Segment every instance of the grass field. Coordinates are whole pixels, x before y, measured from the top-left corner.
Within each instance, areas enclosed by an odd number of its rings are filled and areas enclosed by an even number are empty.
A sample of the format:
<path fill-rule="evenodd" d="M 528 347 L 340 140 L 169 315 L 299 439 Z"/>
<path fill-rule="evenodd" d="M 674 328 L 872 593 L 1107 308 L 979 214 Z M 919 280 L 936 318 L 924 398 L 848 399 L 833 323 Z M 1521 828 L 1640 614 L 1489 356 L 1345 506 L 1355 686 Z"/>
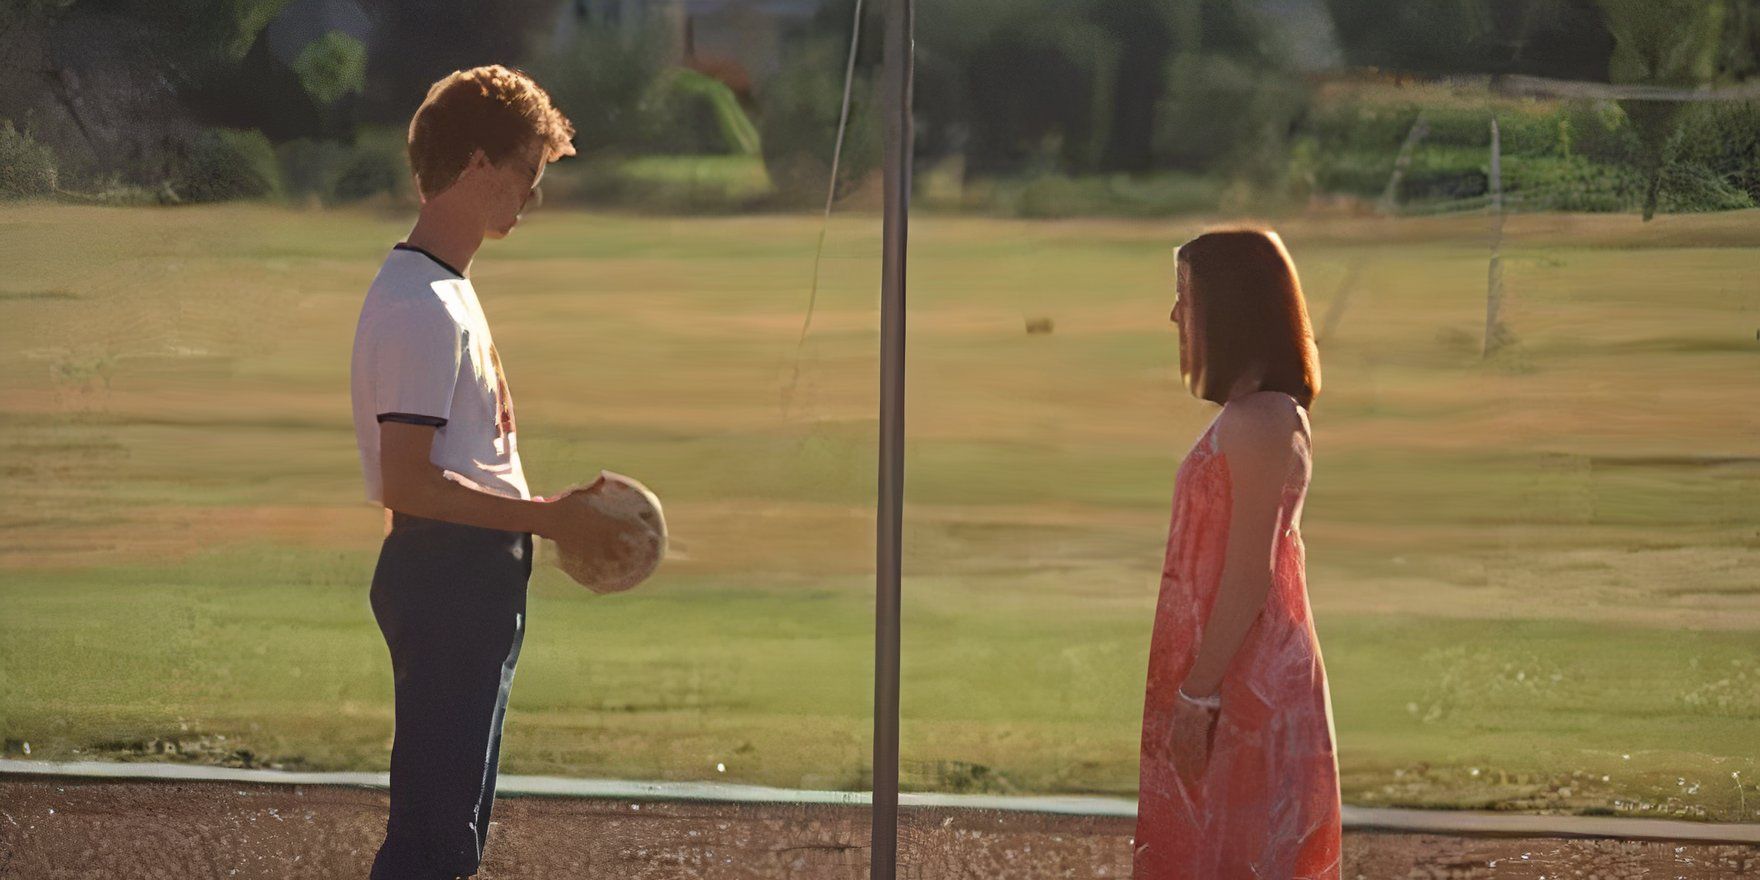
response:
<path fill-rule="evenodd" d="M 1313 603 L 1332 683 L 1346 798 L 1350 802 L 1760 819 L 1760 383 L 1760 217 L 1752 213 L 1693 217 L 1512 216 L 1504 248 L 1513 349 L 1481 362 L 1486 253 L 1484 219 L 1295 218 L 1280 224 L 1322 324 L 1350 281 L 1349 301 L 1322 345 L 1326 390 L 1314 411 L 1317 465 L 1304 525 Z M 362 498 L 346 394 L 350 343 L 363 289 L 408 217 L 240 206 L 169 210 L 18 206 L 0 210 L 7 274 L 0 286 L 0 727 L 11 755 L 243 761 L 307 768 L 385 769 L 392 727 L 389 664 L 366 600 L 382 522 Z M 793 371 L 818 227 L 813 217 L 645 218 L 555 212 L 485 250 L 473 272 L 518 400 L 523 455 L 534 492 L 558 489 L 604 466 L 642 477 L 664 497 L 679 551 L 654 582 L 630 596 L 596 598 L 540 565 L 504 753 L 503 772 L 864 788 L 871 721 L 872 522 L 879 220 L 844 216 L 831 225 L 813 330 Z M 1132 793 L 1145 658 L 1174 468 L 1213 411 L 1183 393 L 1169 325 L 1171 249 L 1202 222 L 1003 221 L 927 216 L 913 222 L 903 703 L 905 786 L 922 790 Z M 1056 332 L 1029 336 L 1025 321 L 1044 317 Z"/>

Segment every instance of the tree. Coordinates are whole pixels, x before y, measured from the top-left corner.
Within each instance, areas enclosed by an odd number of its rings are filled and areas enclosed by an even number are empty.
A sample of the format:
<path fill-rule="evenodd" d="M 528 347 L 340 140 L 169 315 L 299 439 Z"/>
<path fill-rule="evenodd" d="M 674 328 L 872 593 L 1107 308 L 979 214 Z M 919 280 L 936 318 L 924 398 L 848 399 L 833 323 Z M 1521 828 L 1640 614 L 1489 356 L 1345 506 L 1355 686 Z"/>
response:
<path fill-rule="evenodd" d="M 966 58 L 966 99 L 972 130 L 969 168 L 1013 171 L 1046 162 L 1070 171 L 1090 171 L 1099 168 L 1110 136 L 1119 50 L 1116 40 L 1084 16 L 1078 7 L 1052 4 L 1028 14 L 1008 17 L 991 29 Z"/>
<path fill-rule="evenodd" d="M 307 46 L 295 60 L 293 67 L 304 90 L 319 105 L 333 104 L 348 94 L 363 91 L 367 58 L 366 48 L 360 41 L 339 31 L 331 31 Z"/>
<path fill-rule="evenodd" d="M 637 145 L 641 137 L 640 103 L 663 71 L 666 51 L 665 33 L 655 27 L 626 28 L 598 22 L 585 22 L 567 45 L 559 46 L 533 60 L 533 73 L 576 127 L 575 147 L 583 155 Z"/>
<path fill-rule="evenodd" d="M 1423 74 L 1518 74 L 1629 85 L 1696 87 L 1760 74 L 1760 0 L 1533 0 L 1522 4 L 1490 0 L 1412 0 L 1394 5 L 1377 0 L 1327 0 L 1350 62 Z M 1688 111 L 1680 101 L 1622 100 L 1618 102 L 1638 139 L 1638 169 L 1644 180 L 1643 215 L 1652 218 L 1668 174 L 1669 152 Z"/>
<path fill-rule="evenodd" d="M 1158 0 L 1095 0 L 1090 14 L 1100 29 L 1117 45 L 1117 63 L 1110 103 L 1112 114 L 1102 162 L 1108 170 L 1143 171 L 1151 167 L 1155 159 L 1155 106 L 1163 96 L 1166 85 L 1165 67 L 1174 48 L 1175 32 L 1169 3 Z"/>
<path fill-rule="evenodd" d="M 1173 39 L 1160 69 L 1152 111 L 1154 155 L 1159 166 L 1220 173 L 1263 182 L 1280 177 L 1287 166 L 1287 149 L 1293 128 L 1308 110 L 1309 91 L 1288 55 L 1289 46 L 1279 43 L 1262 14 L 1251 11 L 1248 4 L 1210 0 L 1158 0 L 1155 5 Z"/>
<path fill-rule="evenodd" d="M 374 51 L 367 68 L 363 112 L 368 119 L 391 124 L 406 124 L 435 81 L 455 70 L 496 63 L 514 65 L 529 57 L 535 36 L 554 22 L 559 4 L 553 0 L 426 0 L 418 3 L 405 0 L 361 0 L 362 6 L 374 20 Z"/>
<path fill-rule="evenodd" d="M 1719 64 L 1733 61 L 1724 41 L 1730 10 L 1726 0 L 1598 0 L 1615 45 L 1608 65 L 1608 81 L 1618 84 L 1694 86 L 1715 81 L 1721 72 Z M 1655 216 L 1670 142 L 1675 136 L 1687 107 L 1686 103 L 1621 99 L 1619 103 L 1637 132 L 1641 146 L 1641 169 L 1646 181 L 1643 216 L 1646 221 Z"/>
<path fill-rule="evenodd" d="M 1430 75 L 1473 73 L 1518 74 L 1576 79 L 1598 79 L 1605 75 L 1612 43 L 1593 0 L 1528 0 L 1518 3 L 1489 0 L 1326 0 L 1348 64 Z"/>
<path fill-rule="evenodd" d="M 119 173 L 151 184 L 162 178 L 176 158 L 176 146 L 194 137 L 193 96 L 201 84 L 236 68 L 267 24 L 289 0 L 5 0 L 0 3 L 0 54 L 8 63 L 0 67 L 0 116 L 29 121 L 33 132 L 54 150 L 64 174 L 76 179 L 91 174 Z"/>

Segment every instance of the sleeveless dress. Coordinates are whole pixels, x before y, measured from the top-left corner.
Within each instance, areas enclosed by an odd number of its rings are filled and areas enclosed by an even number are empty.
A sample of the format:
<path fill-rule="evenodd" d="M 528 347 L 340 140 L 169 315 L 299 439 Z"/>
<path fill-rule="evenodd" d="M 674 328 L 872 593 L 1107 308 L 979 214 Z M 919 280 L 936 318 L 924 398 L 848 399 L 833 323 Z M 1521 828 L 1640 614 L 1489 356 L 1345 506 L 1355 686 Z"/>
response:
<path fill-rule="evenodd" d="M 1305 586 L 1305 553 L 1298 527 L 1312 466 L 1304 455 L 1285 477 L 1272 584 L 1261 613 L 1251 626 L 1220 683 L 1221 707 L 1208 765 L 1196 784 L 1189 787 L 1162 754 L 1180 685 L 1193 663 L 1220 584 L 1226 552 L 1232 497 L 1228 463 L 1216 441 L 1218 416 L 1197 442 L 1178 470 L 1170 531 L 1151 644 L 1141 746 L 1139 812 L 1134 851 L 1135 880 L 1200 880 L 1340 878 L 1341 807 L 1330 698 Z"/>

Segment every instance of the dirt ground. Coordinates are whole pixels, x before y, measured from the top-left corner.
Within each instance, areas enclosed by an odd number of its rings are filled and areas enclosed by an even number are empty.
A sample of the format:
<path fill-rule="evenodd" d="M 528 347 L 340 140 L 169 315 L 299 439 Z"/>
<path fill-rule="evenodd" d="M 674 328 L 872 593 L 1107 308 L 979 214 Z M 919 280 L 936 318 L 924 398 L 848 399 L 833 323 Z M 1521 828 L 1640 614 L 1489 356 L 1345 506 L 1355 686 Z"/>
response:
<path fill-rule="evenodd" d="M 385 792 L 363 788 L 260 786 L 213 782 L 175 783 L 107 782 L 26 776 L 0 781 L 0 879 L 15 880 L 239 878 L 365 878 L 387 813 Z M 588 878 L 603 880 L 790 878 L 853 880 L 867 876 L 868 815 L 863 808 L 802 805 L 758 805 L 533 798 L 499 800 L 481 879 Z M 1760 877 L 1760 847 L 1573 839 L 1470 838 L 1390 833 L 1347 833 L 1344 878 L 1689 878 Z M 1131 820 L 957 810 L 907 810 L 901 834 L 900 876 L 914 880 L 992 880 L 996 878 L 1128 878 Z"/>

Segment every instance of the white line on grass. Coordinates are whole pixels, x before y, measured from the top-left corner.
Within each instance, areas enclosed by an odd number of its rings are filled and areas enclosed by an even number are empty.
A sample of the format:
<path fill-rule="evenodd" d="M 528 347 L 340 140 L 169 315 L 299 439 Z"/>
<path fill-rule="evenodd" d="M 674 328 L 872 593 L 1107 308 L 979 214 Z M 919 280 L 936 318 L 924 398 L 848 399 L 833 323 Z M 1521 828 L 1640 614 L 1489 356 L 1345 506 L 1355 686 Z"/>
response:
<path fill-rule="evenodd" d="M 1760 844 L 1760 824 L 1705 823 L 1655 819 L 1360 807 L 1345 805 L 1342 819 L 1346 830 L 1474 836 L 1581 837 L 1709 843 Z M 870 793 L 804 790 L 708 782 L 653 782 L 500 775 L 496 793 L 506 796 L 568 797 L 613 800 L 682 801 L 729 803 L 815 804 L 861 806 L 871 803 Z M 388 774 L 359 772 L 300 772 L 162 763 L 59 762 L 0 759 L 0 775 L 42 775 L 90 779 L 177 780 L 250 783 L 261 785 L 322 785 L 388 788 Z M 902 793 L 899 800 L 904 807 L 1010 811 L 1078 816 L 1131 818 L 1136 815 L 1136 801 L 1116 798 L 1072 796 L 1015 796 Z"/>

